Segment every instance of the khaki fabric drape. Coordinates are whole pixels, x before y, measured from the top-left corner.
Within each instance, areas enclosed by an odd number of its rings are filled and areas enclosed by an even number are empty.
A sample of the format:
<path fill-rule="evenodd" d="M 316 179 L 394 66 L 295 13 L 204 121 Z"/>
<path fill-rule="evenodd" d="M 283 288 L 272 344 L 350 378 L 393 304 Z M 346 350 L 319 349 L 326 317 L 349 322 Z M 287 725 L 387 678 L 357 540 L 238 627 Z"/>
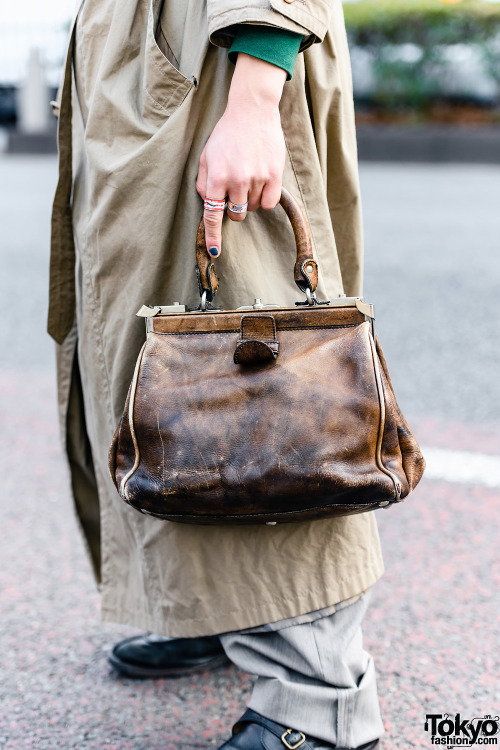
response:
<path fill-rule="evenodd" d="M 74 315 L 73 330 L 57 348 L 61 423 L 70 464 L 75 505 L 101 587 L 103 618 L 175 636 L 195 636 L 251 627 L 322 608 L 367 590 L 383 572 L 375 519 L 372 513 L 341 519 L 275 526 L 203 527 L 164 522 L 135 512 L 119 498 L 107 473 L 107 454 L 144 336 L 144 323 L 134 315 L 141 304 L 198 303 L 194 264 L 195 232 L 203 209 L 195 185 L 200 152 L 225 107 L 232 71 L 225 49 L 238 22 L 273 24 L 301 32 L 305 38 L 292 81 L 286 83 L 280 110 L 288 150 L 283 184 L 301 203 L 309 222 L 320 271 L 319 298 L 361 292 L 362 243 L 350 69 L 340 0 L 259 0 L 243 7 L 235 0 L 85 0 L 77 21 L 74 54 L 73 117 L 60 120 L 60 140 L 73 139 L 72 217 L 76 252 L 76 312 L 61 292 L 60 260 L 72 257 L 69 240 L 54 251 L 53 306 L 61 305 L 61 318 Z M 280 208 L 250 214 L 242 225 L 227 221 L 223 230 L 223 252 L 217 267 L 221 282 L 216 304 L 229 308 L 251 303 L 255 297 L 277 304 L 293 304 L 300 296 L 293 280 L 294 245 L 292 232 Z"/>

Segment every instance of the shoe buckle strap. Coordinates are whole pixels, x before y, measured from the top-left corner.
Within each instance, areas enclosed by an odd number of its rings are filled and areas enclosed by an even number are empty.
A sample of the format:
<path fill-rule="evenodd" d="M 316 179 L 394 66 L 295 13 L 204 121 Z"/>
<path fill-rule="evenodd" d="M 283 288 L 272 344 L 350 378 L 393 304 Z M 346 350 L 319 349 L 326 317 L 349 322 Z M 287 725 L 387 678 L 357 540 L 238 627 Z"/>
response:
<path fill-rule="evenodd" d="M 306 736 L 302 732 L 288 728 L 281 736 L 281 740 L 285 747 L 289 750 L 295 750 L 301 746 L 306 740 Z M 298 738 L 297 742 L 296 740 L 297 736 Z"/>

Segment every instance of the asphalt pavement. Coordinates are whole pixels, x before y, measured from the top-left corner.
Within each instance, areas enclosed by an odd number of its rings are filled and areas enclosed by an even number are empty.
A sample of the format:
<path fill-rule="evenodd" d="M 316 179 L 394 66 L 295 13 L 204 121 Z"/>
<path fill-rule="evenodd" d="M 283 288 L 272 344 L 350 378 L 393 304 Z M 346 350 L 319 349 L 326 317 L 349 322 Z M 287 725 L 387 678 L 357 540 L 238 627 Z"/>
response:
<path fill-rule="evenodd" d="M 374 589 L 372 605 L 365 621 L 365 646 L 375 657 L 385 727 L 384 750 L 423 750 L 434 746 L 424 724 L 428 713 L 471 719 L 500 713 L 499 658 L 500 565 L 499 560 L 500 500 L 500 400 L 499 396 L 500 168 L 483 166 L 362 164 L 361 172 L 366 234 L 366 298 L 376 304 L 378 330 L 400 404 L 418 438 L 442 463 L 402 506 L 378 513 L 387 573 Z M 123 625 L 100 624 L 99 599 L 73 515 L 67 475 L 58 440 L 52 345 L 45 332 L 50 204 L 57 174 L 54 157 L 4 157 L 0 158 L 0 296 L 3 314 L 0 319 L 1 518 L 0 603 L 0 748 L 7 750 L 164 750 L 217 747 L 228 737 L 231 724 L 242 713 L 253 679 L 228 666 L 213 672 L 172 680 L 136 681 L 119 677 L 107 664 L 106 653 L 116 640 L 136 632 Z M 487 466 L 468 478 L 452 468 L 453 457 L 465 466 Z"/>

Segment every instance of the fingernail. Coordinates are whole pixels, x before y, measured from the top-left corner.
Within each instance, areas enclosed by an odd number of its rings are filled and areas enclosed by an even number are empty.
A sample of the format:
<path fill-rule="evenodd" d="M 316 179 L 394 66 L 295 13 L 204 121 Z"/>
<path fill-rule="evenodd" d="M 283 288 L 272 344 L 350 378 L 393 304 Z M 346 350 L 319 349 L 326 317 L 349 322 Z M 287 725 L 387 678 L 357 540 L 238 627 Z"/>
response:
<path fill-rule="evenodd" d="M 209 251 L 210 255 L 214 257 L 218 256 L 219 252 L 218 248 L 215 246 L 213 246 L 209 248 Z"/>

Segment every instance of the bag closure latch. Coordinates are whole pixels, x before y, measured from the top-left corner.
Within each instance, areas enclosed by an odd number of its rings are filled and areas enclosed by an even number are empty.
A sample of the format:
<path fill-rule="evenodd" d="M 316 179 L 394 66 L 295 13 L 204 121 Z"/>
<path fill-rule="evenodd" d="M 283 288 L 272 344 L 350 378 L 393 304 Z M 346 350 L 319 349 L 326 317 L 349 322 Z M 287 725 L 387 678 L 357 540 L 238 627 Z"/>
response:
<path fill-rule="evenodd" d="M 276 360 L 279 350 L 279 343 L 277 339 L 277 335 L 275 318 L 269 314 L 251 314 L 241 316 L 240 335 L 233 357 L 235 363 L 248 365 L 259 364 Z"/>

